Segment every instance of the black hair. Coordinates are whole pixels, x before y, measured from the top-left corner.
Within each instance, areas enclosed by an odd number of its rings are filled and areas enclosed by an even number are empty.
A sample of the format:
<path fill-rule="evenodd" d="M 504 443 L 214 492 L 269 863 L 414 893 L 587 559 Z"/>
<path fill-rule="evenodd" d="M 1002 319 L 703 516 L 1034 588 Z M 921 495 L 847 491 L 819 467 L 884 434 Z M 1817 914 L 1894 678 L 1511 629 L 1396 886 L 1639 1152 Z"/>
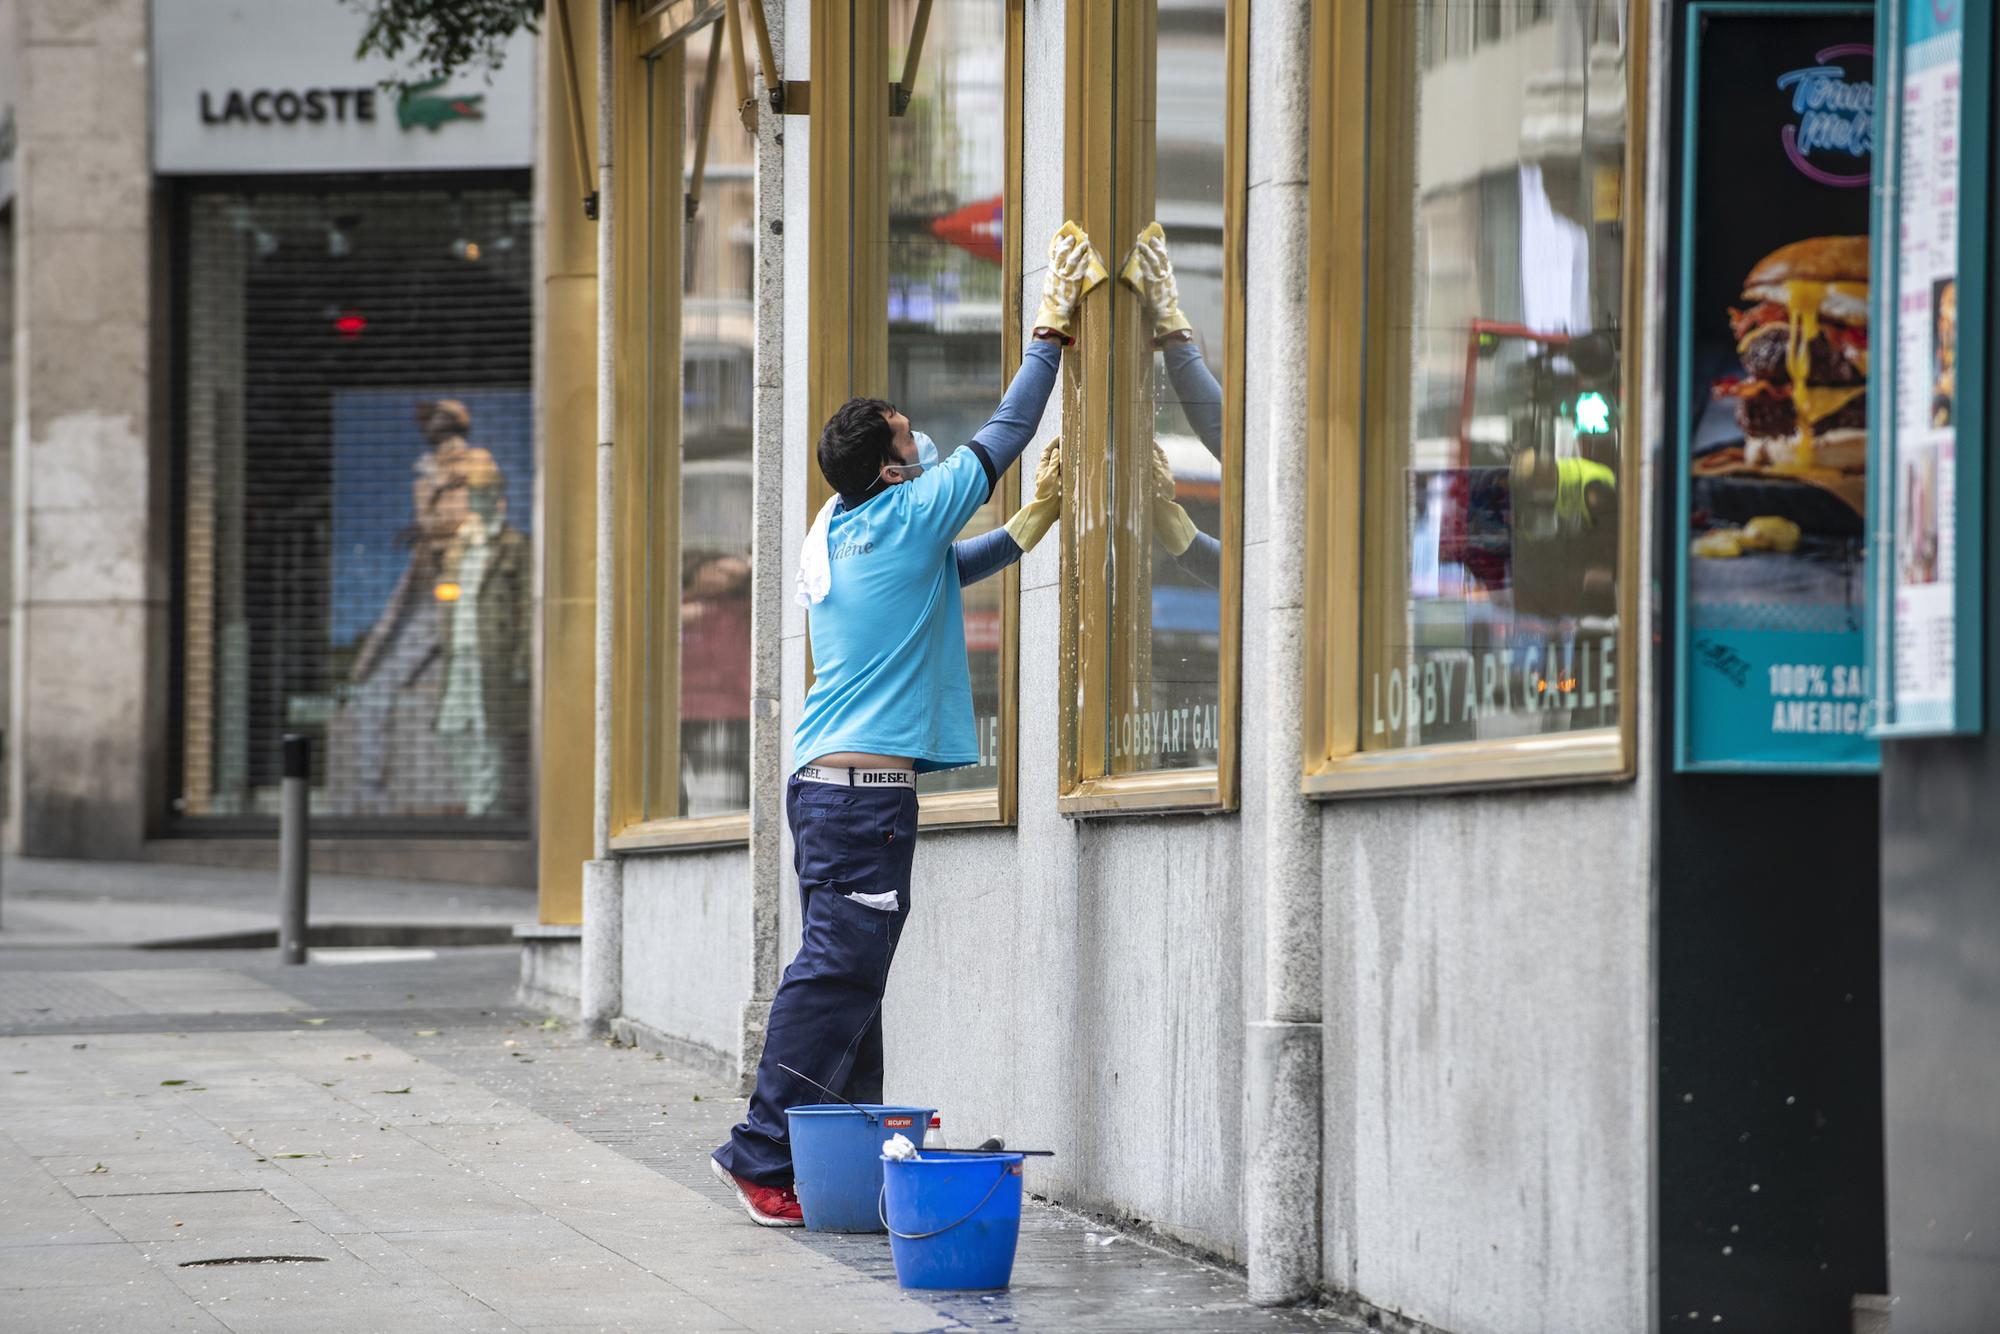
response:
<path fill-rule="evenodd" d="M 882 465 L 891 462 L 894 436 L 885 415 L 896 411 L 890 403 L 876 398 L 855 397 L 846 401 L 830 416 L 817 444 L 817 463 L 827 483 L 842 496 L 859 496 L 875 486 Z"/>

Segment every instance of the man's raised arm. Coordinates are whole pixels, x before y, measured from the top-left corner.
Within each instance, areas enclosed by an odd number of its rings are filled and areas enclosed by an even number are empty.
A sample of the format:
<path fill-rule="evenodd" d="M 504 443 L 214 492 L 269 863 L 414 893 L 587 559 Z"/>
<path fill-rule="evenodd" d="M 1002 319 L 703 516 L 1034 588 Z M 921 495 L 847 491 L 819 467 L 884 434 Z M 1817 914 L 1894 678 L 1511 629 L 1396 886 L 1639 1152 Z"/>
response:
<path fill-rule="evenodd" d="M 1062 497 L 1060 462 L 1060 439 L 1050 441 L 1037 466 L 1032 497 L 1002 527 L 954 543 L 953 550 L 962 587 L 972 585 L 1018 562 L 1026 551 L 1033 549 L 1059 517 Z"/>
<path fill-rule="evenodd" d="M 1151 320 L 1154 346 L 1163 350 L 1169 380 L 1188 422 L 1209 452 L 1219 459 L 1223 451 L 1223 395 L 1195 343 L 1193 328 L 1180 308 L 1177 285 L 1162 226 L 1157 221 L 1142 230 L 1120 272 L 1120 278 L 1138 294 Z"/>

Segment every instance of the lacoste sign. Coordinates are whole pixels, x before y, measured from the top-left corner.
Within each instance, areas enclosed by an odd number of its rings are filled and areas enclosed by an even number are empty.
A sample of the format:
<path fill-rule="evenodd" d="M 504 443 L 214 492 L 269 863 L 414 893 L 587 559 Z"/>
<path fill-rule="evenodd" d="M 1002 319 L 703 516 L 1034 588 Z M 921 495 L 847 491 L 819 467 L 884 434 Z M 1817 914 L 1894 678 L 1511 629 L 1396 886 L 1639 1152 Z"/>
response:
<path fill-rule="evenodd" d="M 253 124 L 270 125 L 372 123 L 376 120 L 378 90 L 373 86 L 288 89 L 200 91 L 199 112 L 203 125 Z M 396 120 L 401 129 L 423 128 L 433 132 L 454 121 L 484 120 L 483 94 L 441 94 L 442 78 L 411 86 L 396 98 Z"/>
<path fill-rule="evenodd" d="M 376 118 L 376 90 L 372 88 L 341 88 L 228 90 L 214 93 L 202 89 L 199 98 L 200 119 L 204 125 L 224 125 L 233 123 L 278 124 L 371 122 Z"/>
<path fill-rule="evenodd" d="M 155 168 L 163 174 L 227 174 L 528 168 L 533 159 L 534 39 L 526 33 L 508 46 L 501 68 L 488 80 L 480 70 L 411 83 L 412 71 L 376 58 L 353 58 L 366 16 L 339 0 L 152 0 Z"/>

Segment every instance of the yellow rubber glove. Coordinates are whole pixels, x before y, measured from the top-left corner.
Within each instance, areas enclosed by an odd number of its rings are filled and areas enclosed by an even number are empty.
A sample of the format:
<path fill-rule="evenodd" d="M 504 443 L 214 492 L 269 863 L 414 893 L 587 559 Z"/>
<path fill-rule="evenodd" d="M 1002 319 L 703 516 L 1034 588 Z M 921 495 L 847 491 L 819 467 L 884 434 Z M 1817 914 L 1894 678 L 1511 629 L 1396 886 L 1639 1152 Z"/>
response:
<path fill-rule="evenodd" d="M 1107 280 L 1108 271 L 1083 230 L 1072 221 L 1065 221 L 1051 239 L 1048 255 L 1049 261 L 1043 295 L 1030 329 L 1050 329 L 1069 341 L 1074 341 L 1076 316 L 1083 296 Z"/>
<path fill-rule="evenodd" d="M 1060 441 L 1053 439 L 1043 452 L 1035 472 L 1032 498 L 1006 522 L 1005 528 L 1023 552 L 1032 550 L 1059 518 L 1062 499 Z"/>
<path fill-rule="evenodd" d="M 1168 460 L 1156 440 L 1153 447 L 1153 472 L 1154 492 L 1151 510 L 1155 534 L 1162 544 L 1176 557 L 1182 555 L 1192 543 L 1198 529 L 1176 498 L 1176 483 Z"/>
<path fill-rule="evenodd" d="M 1180 310 L 1177 286 L 1161 223 L 1154 221 L 1138 234 L 1132 250 L 1121 269 L 1119 278 L 1137 292 L 1152 318 L 1154 338 L 1191 329 L 1191 325 Z"/>

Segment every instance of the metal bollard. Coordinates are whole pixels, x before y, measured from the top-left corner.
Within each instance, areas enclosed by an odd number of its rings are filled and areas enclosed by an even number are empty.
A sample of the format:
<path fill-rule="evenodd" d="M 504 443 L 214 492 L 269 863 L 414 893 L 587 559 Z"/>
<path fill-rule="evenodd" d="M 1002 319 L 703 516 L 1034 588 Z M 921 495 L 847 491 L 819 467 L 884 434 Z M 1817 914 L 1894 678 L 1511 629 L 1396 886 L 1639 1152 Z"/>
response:
<path fill-rule="evenodd" d="M 282 743 L 282 805 L 280 839 L 280 915 L 279 948 L 283 963 L 303 965 L 307 959 L 309 864 L 309 791 L 311 767 L 311 741 L 306 735 L 286 735 Z"/>

